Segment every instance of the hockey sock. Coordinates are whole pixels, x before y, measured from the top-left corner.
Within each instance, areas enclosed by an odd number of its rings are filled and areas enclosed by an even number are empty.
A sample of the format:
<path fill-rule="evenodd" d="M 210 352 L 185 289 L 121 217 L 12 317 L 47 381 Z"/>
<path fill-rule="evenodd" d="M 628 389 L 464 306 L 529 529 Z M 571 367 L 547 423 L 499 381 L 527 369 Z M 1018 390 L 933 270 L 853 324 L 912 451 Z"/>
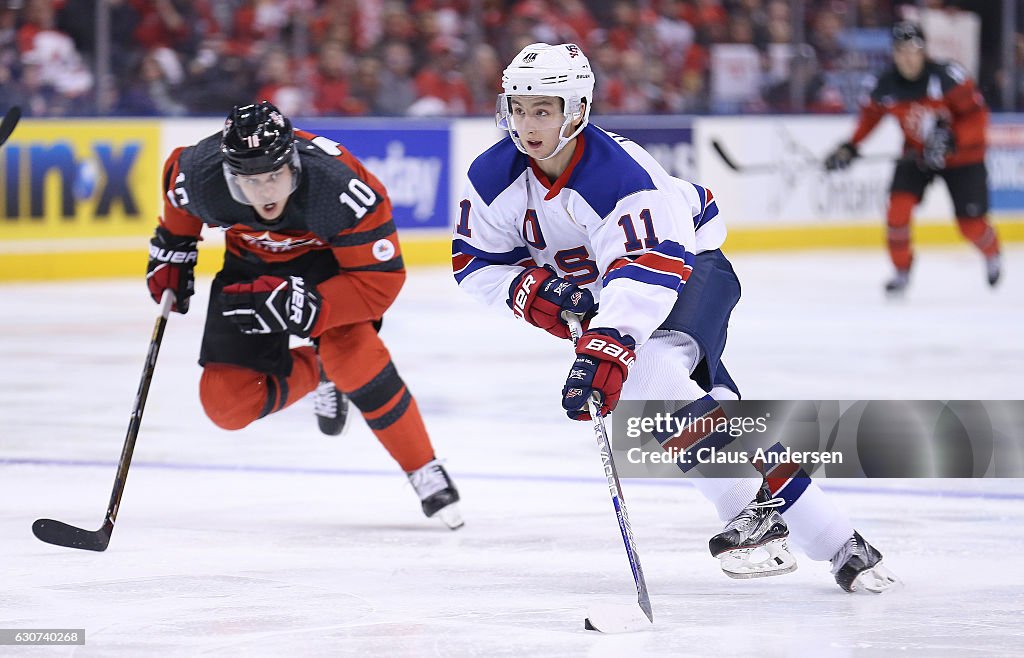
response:
<path fill-rule="evenodd" d="M 890 197 L 887 218 L 887 238 L 890 257 L 893 264 L 897 270 L 910 270 L 913 256 L 911 245 L 910 221 L 913 209 L 919 200 L 913 195 L 905 192 L 895 192 Z"/>
<path fill-rule="evenodd" d="M 808 478 L 794 478 L 791 482 L 800 481 L 799 486 L 800 492 L 782 508 L 781 512 L 789 527 L 791 540 L 812 560 L 829 560 L 853 534 L 854 529 L 848 516 L 839 508 L 832 501 L 820 487 Z M 769 482 L 773 495 L 785 498 L 787 494 L 781 489 L 776 490 L 770 478 Z"/>
<path fill-rule="evenodd" d="M 763 480 L 759 476 L 750 478 L 695 478 L 689 479 L 700 493 L 714 505 L 720 519 L 724 522 L 731 520 L 755 498 Z"/>
<path fill-rule="evenodd" d="M 995 230 L 985 217 L 976 217 L 974 218 L 957 218 L 957 224 L 962 235 L 971 242 L 987 257 L 991 257 L 1000 253 L 1000 244 Z"/>
<path fill-rule="evenodd" d="M 381 443 L 406 472 L 414 471 L 434 458 L 434 453 L 416 402 L 398 374 L 393 364 L 389 361 L 383 370 L 368 383 L 348 393 L 352 402 L 362 413 L 367 424 Z"/>
<path fill-rule="evenodd" d="M 332 328 L 322 334 L 319 341 L 319 353 L 327 375 L 339 389 L 345 392 L 360 411 L 370 428 L 384 447 L 406 472 L 414 471 L 434 458 L 434 451 L 416 403 L 397 371 L 386 347 L 371 324 L 366 322 Z"/>

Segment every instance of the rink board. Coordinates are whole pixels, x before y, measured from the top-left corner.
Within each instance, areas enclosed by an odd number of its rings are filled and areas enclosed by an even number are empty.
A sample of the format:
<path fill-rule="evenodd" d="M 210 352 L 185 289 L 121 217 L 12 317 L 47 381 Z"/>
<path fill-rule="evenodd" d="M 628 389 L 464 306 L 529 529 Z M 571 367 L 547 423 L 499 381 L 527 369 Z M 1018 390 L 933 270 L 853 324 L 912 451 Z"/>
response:
<path fill-rule="evenodd" d="M 219 119 L 137 120 L 28 120 L 23 121 L 0 155 L 0 281 L 137 276 L 144 270 L 148 240 L 161 207 L 159 179 L 163 160 L 177 145 L 193 143 L 220 130 Z M 837 174 L 824 174 L 819 166 L 826 149 L 852 131 L 853 117 L 704 117 L 594 117 L 594 121 L 641 144 L 673 175 L 703 182 L 713 189 L 731 234 L 726 246 L 730 251 L 793 250 L 843 247 L 884 248 L 884 204 L 893 162 L 866 161 Z M 504 135 L 489 119 L 425 120 L 364 119 L 354 120 L 296 120 L 296 126 L 324 133 L 350 147 L 390 189 L 407 265 L 444 264 L 450 259 L 449 228 L 463 194 L 464 174 L 475 155 Z M 990 130 L 989 169 L 993 216 L 1004 242 L 1024 241 L 1024 118 L 996 115 Z M 961 244 L 948 195 L 942 183 L 931 186 L 915 215 L 914 240 L 919 245 Z M 899 142 L 898 130 L 892 121 L 883 123 L 864 145 L 865 154 L 879 154 Z M 200 250 L 199 272 L 216 272 L 222 258 L 213 252 L 221 236 L 207 229 Z M 710 146 L 714 139 L 738 162 L 778 166 L 762 174 L 730 170 Z"/>

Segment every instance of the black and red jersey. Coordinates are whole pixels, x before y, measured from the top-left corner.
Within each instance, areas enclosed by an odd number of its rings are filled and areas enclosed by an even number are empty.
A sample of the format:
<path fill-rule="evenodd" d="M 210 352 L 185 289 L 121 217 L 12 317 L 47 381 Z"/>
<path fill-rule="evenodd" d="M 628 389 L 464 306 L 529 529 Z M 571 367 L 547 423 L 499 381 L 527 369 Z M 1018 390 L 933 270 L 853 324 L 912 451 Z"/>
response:
<path fill-rule="evenodd" d="M 988 118 L 988 108 L 973 81 L 959 64 L 926 60 L 922 75 L 914 82 L 903 78 L 894 67 L 888 68 L 880 77 L 870 96 L 861 107 L 859 122 L 851 141 L 857 145 L 869 134 L 887 113 L 897 118 L 904 136 L 906 150 L 920 152 L 931 129 L 937 121 L 944 120 L 951 125 L 956 144 L 955 151 L 947 157 L 947 166 L 955 167 L 984 161 Z"/>
<path fill-rule="evenodd" d="M 163 181 L 164 209 L 160 222 L 172 234 L 198 237 L 204 224 L 224 229 L 227 251 L 251 263 L 282 263 L 316 250 L 331 250 L 340 267 L 339 274 L 317 285 L 318 293 L 332 302 L 326 327 L 378 319 L 394 300 L 404 282 L 405 271 L 387 192 L 382 183 L 351 153 L 331 140 L 303 131 L 296 131 L 296 141 L 302 168 L 298 187 L 290 196 L 282 214 L 273 224 L 264 223 L 252 207 L 233 200 L 224 177 L 220 149 L 221 133 L 212 135 L 191 146 L 176 149 L 165 162 Z"/>

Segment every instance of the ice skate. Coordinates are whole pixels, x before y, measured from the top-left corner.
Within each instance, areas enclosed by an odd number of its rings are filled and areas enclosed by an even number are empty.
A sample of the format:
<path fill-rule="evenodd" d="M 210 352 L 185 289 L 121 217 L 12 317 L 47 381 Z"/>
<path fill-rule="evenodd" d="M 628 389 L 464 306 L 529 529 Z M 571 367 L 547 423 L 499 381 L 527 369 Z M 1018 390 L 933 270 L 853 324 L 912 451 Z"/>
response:
<path fill-rule="evenodd" d="M 840 587 L 847 592 L 864 591 L 877 594 L 885 592 L 899 583 L 895 575 L 882 565 L 882 555 L 856 531 L 853 535 L 831 559 L 832 573 Z"/>
<path fill-rule="evenodd" d="M 909 283 L 909 270 L 897 270 L 894 275 L 885 285 L 885 291 L 887 295 L 894 297 L 903 296 Z"/>
<path fill-rule="evenodd" d="M 336 388 L 333 382 L 328 379 L 321 367 L 320 382 L 314 392 L 314 410 L 320 430 L 325 434 L 332 436 L 337 436 L 343 433 L 347 425 L 347 419 L 349 408 L 349 400 L 347 396 Z"/>
<path fill-rule="evenodd" d="M 784 504 L 782 499 L 771 497 L 766 481 L 752 502 L 727 524 L 724 530 L 709 541 L 709 548 L 712 555 L 720 559 L 720 566 L 728 577 L 740 579 L 773 576 L 793 572 L 798 566 L 787 545 L 788 527 L 776 508 Z M 755 551 L 766 553 L 767 557 L 754 562 Z"/>
<path fill-rule="evenodd" d="M 997 254 L 985 259 L 987 281 L 991 287 L 995 287 L 999 281 L 1001 276 L 1001 256 Z"/>
<path fill-rule="evenodd" d="M 447 527 L 453 530 L 460 528 L 464 525 L 457 503 L 460 499 L 459 493 L 439 460 L 435 459 L 418 469 L 407 474 L 413 486 L 421 501 L 423 511 L 426 516 L 431 518 L 436 515 Z"/>

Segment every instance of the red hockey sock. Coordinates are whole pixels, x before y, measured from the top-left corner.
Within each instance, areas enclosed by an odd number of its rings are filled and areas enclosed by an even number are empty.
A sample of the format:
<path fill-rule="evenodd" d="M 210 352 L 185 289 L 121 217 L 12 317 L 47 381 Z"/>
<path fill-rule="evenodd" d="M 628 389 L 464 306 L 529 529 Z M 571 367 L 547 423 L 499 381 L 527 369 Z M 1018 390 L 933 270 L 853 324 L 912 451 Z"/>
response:
<path fill-rule="evenodd" d="M 406 472 L 415 470 L 434 458 L 434 452 L 417 405 L 391 361 L 389 352 L 370 322 L 332 328 L 323 333 L 319 340 L 320 354 L 326 373 L 339 389 L 345 392 L 360 411 L 370 428 L 384 447 Z"/>
<path fill-rule="evenodd" d="M 996 256 L 1000 251 L 1000 246 L 997 234 L 994 228 L 988 221 L 986 217 L 977 217 L 973 218 L 957 218 L 957 223 L 960 231 L 965 238 L 971 242 L 987 257 Z"/>
<path fill-rule="evenodd" d="M 897 270 L 909 270 L 913 259 L 911 244 L 910 224 L 912 211 L 918 200 L 914 195 L 906 192 L 895 192 L 890 197 L 889 206 L 887 216 L 887 238 L 890 257 L 893 264 Z"/>

